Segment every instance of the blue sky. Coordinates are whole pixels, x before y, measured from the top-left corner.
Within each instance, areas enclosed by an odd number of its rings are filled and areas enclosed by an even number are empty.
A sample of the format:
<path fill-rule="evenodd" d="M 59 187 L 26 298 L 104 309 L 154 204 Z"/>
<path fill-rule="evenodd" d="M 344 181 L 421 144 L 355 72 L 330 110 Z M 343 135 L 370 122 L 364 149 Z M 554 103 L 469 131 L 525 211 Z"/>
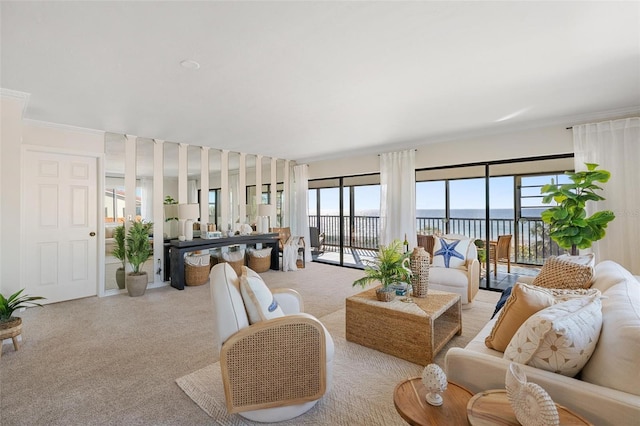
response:
<path fill-rule="evenodd" d="M 485 201 L 484 178 L 478 179 L 467 179 L 450 181 L 450 200 L 452 209 L 484 209 Z M 444 209 L 444 182 L 439 180 L 434 182 L 421 182 L 416 185 L 416 209 Z M 505 209 L 513 208 L 513 177 L 502 177 L 491 179 L 491 209 Z M 355 195 L 356 199 L 355 206 L 356 211 L 367 210 L 378 210 L 380 205 L 379 186 L 374 185 L 370 186 L 357 186 Z M 322 212 L 337 212 L 339 208 L 339 188 L 321 189 Z M 311 211 L 315 211 L 315 198 L 313 191 L 310 200 Z M 348 190 L 345 188 L 345 195 L 348 196 Z"/>

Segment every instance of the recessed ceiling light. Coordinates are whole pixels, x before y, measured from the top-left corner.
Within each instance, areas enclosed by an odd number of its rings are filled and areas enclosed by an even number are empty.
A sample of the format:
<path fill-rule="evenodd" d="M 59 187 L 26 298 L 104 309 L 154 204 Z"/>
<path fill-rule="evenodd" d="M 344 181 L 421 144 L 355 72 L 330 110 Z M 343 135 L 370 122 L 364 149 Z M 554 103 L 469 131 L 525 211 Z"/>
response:
<path fill-rule="evenodd" d="M 187 59 L 182 61 L 181 60 L 180 65 L 184 68 L 194 70 L 196 70 L 200 68 L 200 64 L 194 60 Z"/>

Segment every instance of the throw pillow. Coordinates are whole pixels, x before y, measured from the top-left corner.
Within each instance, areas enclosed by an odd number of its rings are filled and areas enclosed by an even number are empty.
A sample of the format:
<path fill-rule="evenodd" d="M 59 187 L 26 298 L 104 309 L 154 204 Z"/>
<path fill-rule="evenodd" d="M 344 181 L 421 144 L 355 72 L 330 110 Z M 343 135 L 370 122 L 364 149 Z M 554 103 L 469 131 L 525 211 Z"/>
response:
<path fill-rule="evenodd" d="M 485 345 L 489 348 L 503 352 L 507 347 L 512 338 L 519 328 L 530 316 L 543 309 L 553 305 L 555 301 L 553 294 L 549 290 L 528 284 L 516 283 L 513 288 L 491 331 L 490 335 L 485 338 Z"/>
<path fill-rule="evenodd" d="M 592 355 L 598 341 L 602 324 L 601 302 L 599 297 L 581 297 L 562 302 L 538 312 L 528 319 L 518 330 L 512 339 L 504 353 L 504 358 L 512 361 L 572 377 L 579 373 Z"/>
<path fill-rule="evenodd" d="M 432 264 L 437 267 L 454 268 L 464 267 L 467 257 L 469 246 L 471 239 L 456 239 L 436 238 L 434 247 L 433 260 Z"/>
<path fill-rule="evenodd" d="M 273 296 L 273 295 L 262 279 L 254 276 L 242 275 L 240 278 L 240 289 L 248 316 L 251 324 L 257 323 L 264 320 L 276 318 L 284 316 L 284 313 Z"/>
<path fill-rule="evenodd" d="M 534 279 L 533 284 L 539 286 L 549 288 L 564 288 L 568 289 L 589 288 L 593 277 L 593 267 L 571 261 L 565 258 L 550 256 L 544 264 L 538 276 Z"/>

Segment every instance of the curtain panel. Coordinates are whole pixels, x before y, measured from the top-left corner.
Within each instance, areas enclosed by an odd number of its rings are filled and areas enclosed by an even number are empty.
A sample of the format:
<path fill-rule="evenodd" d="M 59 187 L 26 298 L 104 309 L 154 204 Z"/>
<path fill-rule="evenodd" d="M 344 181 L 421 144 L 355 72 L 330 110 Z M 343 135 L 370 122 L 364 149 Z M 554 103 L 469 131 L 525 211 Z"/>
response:
<path fill-rule="evenodd" d="M 305 245 L 305 256 L 308 261 L 311 261 L 310 233 L 309 229 L 308 208 L 308 164 L 294 165 L 292 176 L 293 181 L 291 187 L 293 190 L 290 207 L 290 216 L 291 220 L 290 225 L 292 235 L 304 237 Z"/>
<path fill-rule="evenodd" d="M 415 149 L 403 151 L 380 154 L 380 231 L 379 240 L 381 245 L 387 245 L 395 239 L 403 241 L 406 234 L 411 249 L 417 245 L 415 188 Z"/>
<path fill-rule="evenodd" d="M 586 170 L 584 163 L 596 163 L 601 168 L 611 172 L 611 179 L 603 185 L 604 190 L 600 193 L 606 200 L 587 204 L 587 213 L 591 216 L 595 211 L 612 210 L 616 217 L 608 225 L 605 238 L 593 243 L 592 249 L 597 261 L 612 260 L 620 264 L 636 275 L 640 274 L 640 226 L 640 192 L 638 188 L 640 181 L 640 116 L 625 119 L 573 126 L 574 157 L 576 171 Z"/>

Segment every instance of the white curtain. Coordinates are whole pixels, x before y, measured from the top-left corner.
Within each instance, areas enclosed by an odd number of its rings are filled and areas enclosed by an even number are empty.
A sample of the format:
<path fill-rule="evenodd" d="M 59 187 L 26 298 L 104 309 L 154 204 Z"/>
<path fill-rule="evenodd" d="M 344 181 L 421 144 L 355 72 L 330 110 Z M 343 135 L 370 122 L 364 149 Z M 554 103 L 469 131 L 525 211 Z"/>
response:
<path fill-rule="evenodd" d="M 229 196 L 230 207 L 229 212 L 229 221 L 231 224 L 231 229 L 235 229 L 236 223 L 239 222 L 239 176 L 237 170 L 229 173 L 228 183 L 230 195 Z"/>
<path fill-rule="evenodd" d="M 307 261 L 311 261 L 310 235 L 308 213 L 308 164 L 294 166 L 292 176 L 293 181 L 291 186 L 292 190 L 290 214 L 290 226 L 292 235 L 304 237 L 305 245 L 305 257 Z"/>
<path fill-rule="evenodd" d="M 612 260 L 620 264 L 637 276 L 640 273 L 640 203 L 640 144 L 640 117 L 574 126 L 573 133 L 576 171 L 586 170 L 584 163 L 597 163 L 600 168 L 612 172 L 609 182 L 600 185 L 605 189 L 599 193 L 607 200 L 587 204 L 587 211 L 589 215 L 596 211 L 607 210 L 613 211 L 616 217 L 608 225 L 605 238 L 594 243 L 592 249 L 597 261 Z"/>
<path fill-rule="evenodd" d="M 187 197 L 188 203 L 193 204 L 198 203 L 197 190 L 197 181 L 195 180 L 188 180 L 187 183 Z"/>
<path fill-rule="evenodd" d="M 144 221 L 149 222 L 153 221 L 153 178 L 140 178 L 141 200 L 141 217 Z"/>
<path fill-rule="evenodd" d="M 415 149 L 404 151 L 380 154 L 380 204 L 380 221 L 381 225 L 379 239 L 381 245 L 387 245 L 395 239 L 403 241 L 406 234 L 410 249 L 417 245 L 416 221 L 415 180 Z"/>

